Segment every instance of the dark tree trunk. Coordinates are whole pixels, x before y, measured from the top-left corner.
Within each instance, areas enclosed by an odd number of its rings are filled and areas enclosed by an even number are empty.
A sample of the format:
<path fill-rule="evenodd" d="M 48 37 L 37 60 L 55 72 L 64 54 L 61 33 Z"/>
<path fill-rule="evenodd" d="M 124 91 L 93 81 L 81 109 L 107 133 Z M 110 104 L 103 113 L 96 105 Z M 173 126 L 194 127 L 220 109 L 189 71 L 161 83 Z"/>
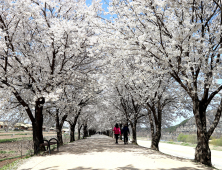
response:
<path fill-rule="evenodd" d="M 42 114 L 43 108 L 43 104 L 45 103 L 45 99 L 43 97 L 38 99 L 37 100 L 35 103 L 35 118 L 33 122 L 32 120 L 33 132 L 33 136 L 34 150 L 34 154 L 37 154 L 37 150 L 39 146 L 40 143 L 43 142 L 43 135 L 42 131 L 43 121 L 43 112 Z"/>
<path fill-rule="evenodd" d="M 58 128 L 57 129 L 57 138 L 59 142 L 59 145 L 63 145 L 62 131 L 62 128 L 60 127 Z"/>
<path fill-rule="evenodd" d="M 80 140 L 81 135 L 80 131 L 81 132 L 82 125 L 78 127 L 78 140 Z"/>
<path fill-rule="evenodd" d="M 62 127 L 60 125 L 59 121 L 59 117 L 58 112 L 59 112 L 57 108 L 56 113 L 56 126 L 57 138 L 59 142 L 60 145 L 63 145 L 62 132 Z"/>
<path fill-rule="evenodd" d="M 62 129 L 64 122 L 66 119 L 68 115 L 64 115 L 61 120 L 61 123 L 59 120 L 59 109 L 57 109 L 56 112 L 56 124 L 57 138 L 59 142 L 59 145 L 63 145 L 62 130 Z"/>
<path fill-rule="evenodd" d="M 208 142 L 209 142 L 209 139 L 206 139 L 206 137 L 204 133 L 201 133 L 199 129 L 197 131 L 197 142 L 198 142 L 196 147 L 195 150 L 195 160 L 209 166 L 212 166 L 211 161 L 211 150 L 210 150 Z"/>
<path fill-rule="evenodd" d="M 156 132 L 152 133 L 152 134 L 151 149 L 154 150 L 159 151 L 159 143 L 161 136 L 161 129 L 158 124 L 156 127 Z"/>
<path fill-rule="evenodd" d="M 85 123 L 83 127 L 83 138 L 89 137 L 88 136 L 88 132 L 87 123 Z"/>
<path fill-rule="evenodd" d="M 131 121 L 130 125 L 131 123 L 132 133 L 132 144 L 137 144 L 137 140 L 136 131 L 136 127 L 137 121 L 135 121 L 132 123 Z"/>
<path fill-rule="evenodd" d="M 75 140 L 75 127 L 77 123 L 77 121 L 81 112 L 81 109 L 83 108 L 80 108 L 77 115 L 75 116 L 73 122 L 69 121 L 70 127 L 70 142 L 76 141 Z"/>
<path fill-rule="evenodd" d="M 70 124 L 70 142 L 76 141 L 75 140 L 75 126 L 72 124 Z"/>
<path fill-rule="evenodd" d="M 211 150 L 210 150 L 208 142 L 209 142 L 209 137 L 211 137 L 207 135 L 206 118 L 206 107 L 204 107 L 204 105 L 197 100 L 196 99 L 193 103 L 193 114 L 194 112 L 197 128 L 197 145 L 195 151 L 195 159 L 196 161 L 204 164 L 210 166 L 212 166 L 211 159 Z"/>
<path fill-rule="evenodd" d="M 159 151 L 159 143 L 161 136 L 161 123 L 160 125 L 161 120 L 155 122 L 156 125 L 154 127 L 154 122 L 152 116 L 152 112 L 150 111 L 148 111 L 148 115 L 151 129 L 151 149 L 154 150 Z M 156 126 L 156 130 L 155 128 Z"/>

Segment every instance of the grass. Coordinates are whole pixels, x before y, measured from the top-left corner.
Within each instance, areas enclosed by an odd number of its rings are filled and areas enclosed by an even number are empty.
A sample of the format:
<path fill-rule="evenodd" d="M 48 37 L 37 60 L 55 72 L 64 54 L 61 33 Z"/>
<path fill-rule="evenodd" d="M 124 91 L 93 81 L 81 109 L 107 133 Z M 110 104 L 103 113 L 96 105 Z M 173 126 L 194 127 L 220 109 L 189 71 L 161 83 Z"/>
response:
<path fill-rule="evenodd" d="M 0 134 L 0 136 L 6 136 L 19 135 L 32 135 L 32 133 L 12 133 L 14 134 L 10 133 L 12 134 Z"/>
<path fill-rule="evenodd" d="M 12 139 L 0 139 L 0 143 L 13 142 L 17 141 L 18 139 L 19 138 L 14 138 Z"/>
<path fill-rule="evenodd" d="M 0 162 L 11 159 L 18 158 L 22 156 L 20 155 L 18 156 L 11 157 L 0 159 Z"/>
<path fill-rule="evenodd" d="M 17 133 L 19 134 L 14 134 L 17 135 L 29 135 L 26 133 Z M 31 132 L 30 135 L 32 134 Z"/>
<path fill-rule="evenodd" d="M 0 139 L 0 143 L 14 142 L 21 140 L 25 140 L 24 139 L 28 140 L 32 140 L 32 137 L 22 137 L 24 138 L 19 138 L 5 139 Z"/>
<path fill-rule="evenodd" d="M 16 152 L 14 151 L 0 151 L 0 154 L 6 154 L 9 153 L 7 154 L 14 153 Z"/>
<path fill-rule="evenodd" d="M 188 143 L 184 142 L 179 145 L 181 145 L 185 146 L 196 147 L 196 144 Z"/>
<path fill-rule="evenodd" d="M 11 163 L 6 165 L 1 168 L 0 169 L 0 170 L 4 170 L 15 169 L 17 165 L 18 165 L 21 160 L 24 160 L 32 156 L 25 156 L 24 158 L 20 159 L 17 160 Z M 15 156 L 14 158 L 16 158 Z M 12 157 L 11 159 L 13 159 Z"/>
<path fill-rule="evenodd" d="M 0 136 L 11 136 L 13 134 L 0 134 Z"/>
<path fill-rule="evenodd" d="M 166 142 L 169 144 L 177 144 L 171 141 Z"/>

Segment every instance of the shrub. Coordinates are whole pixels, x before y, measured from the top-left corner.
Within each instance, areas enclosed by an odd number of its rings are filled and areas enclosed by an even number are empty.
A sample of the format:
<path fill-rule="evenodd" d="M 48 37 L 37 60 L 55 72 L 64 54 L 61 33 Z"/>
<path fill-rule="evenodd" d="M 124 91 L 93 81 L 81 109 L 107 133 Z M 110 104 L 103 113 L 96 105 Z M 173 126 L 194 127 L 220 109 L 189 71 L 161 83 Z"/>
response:
<path fill-rule="evenodd" d="M 194 144 L 197 144 L 197 136 L 193 134 L 194 135 L 187 135 L 186 142 Z"/>
<path fill-rule="evenodd" d="M 212 139 L 211 144 L 217 146 L 222 146 L 222 137 L 218 139 Z"/>
<path fill-rule="evenodd" d="M 178 135 L 177 140 L 181 142 L 186 142 L 187 137 L 188 136 L 182 133 Z"/>
<path fill-rule="evenodd" d="M 183 142 L 195 144 L 197 143 L 197 136 L 193 134 L 191 135 L 186 135 L 182 133 L 178 135 L 177 140 L 181 142 Z"/>

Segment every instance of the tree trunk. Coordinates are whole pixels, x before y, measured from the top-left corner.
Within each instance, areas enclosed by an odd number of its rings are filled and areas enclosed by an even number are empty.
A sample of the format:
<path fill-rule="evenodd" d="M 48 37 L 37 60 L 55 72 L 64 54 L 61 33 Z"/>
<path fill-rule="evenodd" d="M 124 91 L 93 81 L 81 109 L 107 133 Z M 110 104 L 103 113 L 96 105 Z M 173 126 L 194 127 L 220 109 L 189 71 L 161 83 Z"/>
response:
<path fill-rule="evenodd" d="M 78 139 L 79 141 L 81 136 L 80 135 L 82 134 L 80 134 L 82 126 L 82 124 L 79 128 L 78 126 Z"/>
<path fill-rule="evenodd" d="M 159 122 L 155 122 L 157 123 L 156 126 L 156 131 L 155 129 L 154 122 L 152 116 L 152 112 L 150 111 L 148 111 L 148 115 L 151 129 L 151 149 L 154 150 L 159 151 L 159 143 L 161 136 L 161 125 L 159 125 Z"/>
<path fill-rule="evenodd" d="M 59 145 L 63 145 L 62 131 L 62 128 L 60 126 L 57 130 L 57 138 L 59 142 Z"/>
<path fill-rule="evenodd" d="M 156 127 L 156 132 L 152 133 L 152 134 L 151 149 L 154 150 L 159 151 L 159 143 L 161 136 L 161 129 L 158 124 Z"/>
<path fill-rule="evenodd" d="M 206 139 L 206 138 L 205 134 L 200 132 L 200 130 L 197 130 L 197 141 L 198 141 L 197 145 L 195 149 L 195 160 L 198 162 L 200 162 L 206 165 L 211 166 L 212 166 L 211 161 L 211 151 L 209 147 L 208 140 L 210 139 Z"/>
<path fill-rule="evenodd" d="M 62 128 L 59 123 L 59 121 L 60 120 L 56 121 L 56 126 L 57 138 L 59 142 L 59 145 L 63 145 L 62 131 Z"/>
<path fill-rule="evenodd" d="M 32 120 L 33 134 L 34 151 L 34 154 L 37 154 L 37 150 L 39 146 L 39 144 L 43 142 L 43 135 L 42 131 L 43 121 L 43 113 L 42 115 L 43 107 L 44 102 L 45 104 L 45 100 L 43 97 L 38 99 L 37 100 L 35 103 L 35 116 L 34 123 Z M 42 149 L 44 149 L 43 147 Z"/>
<path fill-rule="evenodd" d="M 136 144 L 137 146 L 137 141 L 136 130 L 136 126 L 137 122 L 135 121 L 134 123 L 130 123 L 132 128 L 132 144 Z"/>
<path fill-rule="evenodd" d="M 70 142 L 76 141 L 75 140 L 75 126 L 72 124 L 70 124 Z"/>
<path fill-rule="evenodd" d="M 57 138 L 59 142 L 59 145 L 63 145 L 62 130 L 62 129 L 64 122 L 66 119 L 68 115 L 64 115 L 61 120 L 61 123 L 59 120 L 59 109 L 57 109 L 56 112 L 56 126 Z"/>
<path fill-rule="evenodd" d="M 83 138 L 84 138 L 88 137 L 88 133 L 87 124 L 86 122 L 83 127 L 83 134 L 84 132 Z"/>
<path fill-rule="evenodd" d="M 207 135 L 206 120 L 206 108 L 202 103 L 197 100 L 194 100 L 193 103 L 193 114 L 194 112 L 197 128 L 197 145 L 195 151 L 195 161 L 202 163 L 209 166 L 212 166 L 211 159 L 211 151 L 209 147 L 209 137 L 211 137 Z"/>
<path fill-rule="evenodd" d="M 56 113 L 56 126 L 57 138 L 59 142 L 60 145 L 63 145 L 62 132 L 62 127 L 60 125 L 59 121 L 59 117 L 58 112 L 59 112 L 57 108 Z"/>

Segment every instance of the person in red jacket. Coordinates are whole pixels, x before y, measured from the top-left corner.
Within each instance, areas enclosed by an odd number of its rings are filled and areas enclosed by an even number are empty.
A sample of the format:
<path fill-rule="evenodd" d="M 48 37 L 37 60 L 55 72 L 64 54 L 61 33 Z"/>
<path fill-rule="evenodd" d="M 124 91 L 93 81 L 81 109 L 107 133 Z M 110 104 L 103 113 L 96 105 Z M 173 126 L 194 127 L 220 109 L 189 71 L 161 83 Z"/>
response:
<path fill-rule="evenodd" d="M 113 130 L 115 135 L 116 140 L 116 144 L 118 144 L 118 136 L 121 135 L 121 131 L 118 124 L 116 122 L 116 124 Z"/>

